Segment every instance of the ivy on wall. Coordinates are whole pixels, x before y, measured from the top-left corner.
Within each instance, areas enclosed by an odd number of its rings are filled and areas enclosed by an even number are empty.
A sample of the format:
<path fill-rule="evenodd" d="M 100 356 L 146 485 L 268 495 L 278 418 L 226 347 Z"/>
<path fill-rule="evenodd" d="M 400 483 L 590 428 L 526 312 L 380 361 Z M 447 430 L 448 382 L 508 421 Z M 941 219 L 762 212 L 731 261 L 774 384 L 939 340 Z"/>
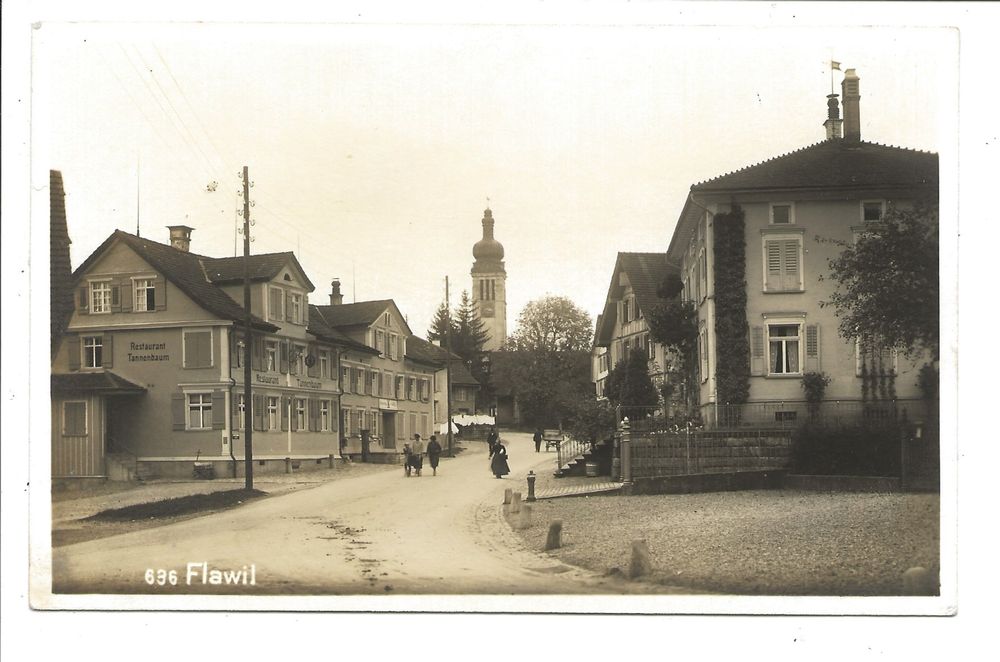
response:
<path fill-rule="evenodd" d="M 715 322 L 716 348 L 716 377 L 718 402 L 736 404 L 745 403 L 749 396 L 749 378 L 750 374 L 749 355 L 749 329 L 746 310 L 747 301 L 745 273 L 746 269 L 746 248 L 744 211 L 736 205 L 731 211 L 714 215 L 714 261 L 716 317 Z"/>

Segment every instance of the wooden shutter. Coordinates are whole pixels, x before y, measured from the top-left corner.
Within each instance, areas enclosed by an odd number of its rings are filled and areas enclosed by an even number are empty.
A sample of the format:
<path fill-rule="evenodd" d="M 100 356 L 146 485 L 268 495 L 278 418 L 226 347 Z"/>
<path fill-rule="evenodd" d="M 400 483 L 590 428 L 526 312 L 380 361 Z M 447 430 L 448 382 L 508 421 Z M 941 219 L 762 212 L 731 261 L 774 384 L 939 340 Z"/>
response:
<path fill-rule="evenodd" d="M 255 288 L 252 293 L 251 306 L 251 312 L 255 312 L 261 319 L 266 319 L 265 310 L 265 304 L 267 285 L 262 285 Z"/>
<path fill-rule="evenodd" d="M 290 322 L 293 321 L 292 298 L 292 293 L 288 292 L 285 292 L 285 320 Z"/>
<path fill-rule="evenodd" d="M 77 309 L 80 314 L 89 314 L 89 286 L 80 286 L 77 291 Z"/>
<path fill-rule="evenodd" d="M 212 429 L 217 430 L 221 430 L 225 428 L 225 393 L 221 390 L 215 390 L 212 394 Z"/>
<path fill-rule="evenodd" d="M 263 395 L 256 394 L 252 396 L 251 410 L 252 408 L 253 429 L 260 431 L 264 431 L 265 411 L 265 400 Z"/>
<path fill-rule="evenodd" d="M 67 342 L 68 360 L 68 366 L 70 371 L 79 371 L 81 367 L 81 341 L 79 336 L 73 336 L 68 338 Z"/>
<path fill-rule="evenodd" d="M 765 289 L 768 291 L 780 291 L 782 284 L 782 242 L 775 240 L 765 241 L 766 251 L 766 280 Z"/>
<path fill-rule="evenodd" d="M 109 284 L 111 296 L 111 304 L 110 309 L 112 313 L 121 312 L 121 297 L 120 293 L 121 283 L 118 281 L 111 281 Z"/>
<path fill-rule="evenodd" d="M 102 368 L 113 368 L 113 336 L 106 334 L 102 338 Z"/>
<path fill-rule="evenodd" d="M 290 398 L 287 396 L 283 396 L 279 398 L 281 429 L 283 431 L 289 431 L 289 414 Z"/>
<path fill-rule="evenodd" d="M 279 344 L 280 348 L 279 355 L 279 369 L 281 373 L 285 374 L 289 372 L 289 347 L 287 342 L 281 341 Z"/>
<path fill-rule="evenodd" d="M 199 365 L 203 367 L 209 367 L 213 365 L 213 339 L 214 333 L 210 332 L 201 333 L 198 343 L 199 353 Z"/>
<path fill-rule="evenodd" d="M 820 356 L 820 331 L 818 325 L 813 324 L 805 326 L 805 372 L 817 372 L 821 369 Z"/>
<path fill-rule="evenodd" d="M 320 431 L 320 403 L 318 399 L 314 398 L 309 400 L 310 426 L 310 431 Z"/>
<path fill-rule="evenodd" d="M 313 361 L 313 366 L 307 366 L 307 376 L 311 377 L 315 377 L 319 376 L 319 367 L 318 352 L 315 344 L 308 345 L 307 355 L 312 357 Z"/>
<path fill-rule="evenodd" d="M 800 289 L 800 273 L 799 244 L 798 240 L 793 239 L 783 241 L 783 250 L 782 289 L 788 291 L 796 291 Z"/>
<path fill-rule="evenodd" d="M 165 279 L 161 277 L 157 277 L 154 282 L 155 294 L 154 292 L 155 306 L 155 310 L 160 311 L 166 309 L 167 302 L 166 301 L 166 294 L 167 288 Z"/>
<path fill-rule="evenodd" d="M 751 375 L 761 375 L 765 374 L 765 349 L 764 330 L 762 326 L 753 326 L 751 329 Z"/>
<path fill-rule="evenodd" d="M 185 415 L 186 396 L 182 393 L 173 393 L 171 401 L 172 427 L 173 431 L 181 431 L 186 429 Z"/>
<path fill-rule="evenodd" d="M 120 284 L 121 294 L 121 312 L 131 313 L 134 308 L 134 300 L 135 288 L 134 281 L 127 279 Z"/>

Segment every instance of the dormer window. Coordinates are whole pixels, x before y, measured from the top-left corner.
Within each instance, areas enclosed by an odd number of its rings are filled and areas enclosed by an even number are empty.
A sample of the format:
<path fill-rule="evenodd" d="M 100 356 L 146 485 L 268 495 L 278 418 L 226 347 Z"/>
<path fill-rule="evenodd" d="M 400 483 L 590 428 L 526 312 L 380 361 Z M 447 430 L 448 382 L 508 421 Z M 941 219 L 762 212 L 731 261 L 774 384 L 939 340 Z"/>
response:
<path fill-rule="evenodd" d="M 148 312 L 156 310 L 155 283 L 154 279 L 150 278 L 133 278 L 134 305 L 133 310 L 136 312 Z"/>
<path fill-rule="evenodd" d="M 95 281 L 90 283 L 91 297 L 91 301 L 90 312 L 95 314 L 104 313 L 110 313 L 112 305 L 113 288 L 110 281 Z"/>
<path fill-rule="evenodd" d="M 268 292 L 269 296 L 268 303 L 268 318 L 272 320 L 284 320 L 284 291 L 280 288 L 271 287 Z"/>

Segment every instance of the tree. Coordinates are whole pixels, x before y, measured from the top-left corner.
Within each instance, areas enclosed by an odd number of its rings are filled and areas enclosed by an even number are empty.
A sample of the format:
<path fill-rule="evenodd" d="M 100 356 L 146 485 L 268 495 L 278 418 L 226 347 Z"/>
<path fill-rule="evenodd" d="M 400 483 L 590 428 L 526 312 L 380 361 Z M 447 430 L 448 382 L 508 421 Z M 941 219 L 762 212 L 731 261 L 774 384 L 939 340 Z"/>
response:
<path fill-rule="evenodd" d="M 882 221 L 869 227 L 853 242 L 825 240 L 843 247 L 841 254 L 829 260 L 830 273 L 827 277 L 835 283 L 835 292 L 820 305 L 833 307 L 839 319 L 839 334 L 848 340 L 859 339 L 865 346 L 895 348 L 912 358 L 927 349 L 936 360 L 939 355 L 939 266 L 938 255 L 939 233 L 937 204 L 917 206 L 914 210 L 889 209 Z"/>
<path fill-rule="evenodd" d="M 507 342 L 509 349 L 518 350 L 559 352 L 560 351 L 590 351 L 593 332 L 590 316 L 566 297 L 550 295 L 528 303 L 519 315 L 516 329 Z"/>
<path fill-rule="evenodd" d="M 698 404 L 691 399 L 698 393 L 697 384 L 698 359 L 697 354 L 698 320 L 697 311 L 692 303 L 682 301 L 675 291 L 673 298 L 659 300 L 645 315 L 650 331 L 650 339 L 654 342 L 664 345 L 672 354 L 678 365 L 684 390 L 682 396 L 688 406 Z M 670 396 L 664 394 L 665 399 Z"/>
<path fill-rule="evenodd" d="M 453 337 L 453 351 L 467 361 L 472 361 L 478 364 L 478 360 L 485 344 L 489 339 L 490 335 L 478 313 L 472 300 L 467 291 L 463 290 L 461 294 L 459 306 L 455 313 L 454 320 L 456 333 Z"/>
<path fill-rule="evenodd" d="M 590 366 L 591 321 L 589 316 L 566 297 L 547 296 L 527 304 L 519 316 L 518 324 L 501 351 L 493 354 L 493 377 L 498 392 L 513 394 L 516 398 L 524 421 L 534 425 L 559 426 L 572 417 L 581 398 L 591 395 Z"/>
<path fill-rule="evenodd" d="M 629 413 L 630 418 L 642 417 L 652 412 L 652 407 L 656 406 L 659 400 L 657 391 L 648 374 L 648 363 L 644 354 L 640 351 L 632 351 L 625 360 L 619 361 L 609 373 L 605 382 L 605 394 L 613 405 L 624 407 L 642 407 L 646 410 L 634 415 Z"/>

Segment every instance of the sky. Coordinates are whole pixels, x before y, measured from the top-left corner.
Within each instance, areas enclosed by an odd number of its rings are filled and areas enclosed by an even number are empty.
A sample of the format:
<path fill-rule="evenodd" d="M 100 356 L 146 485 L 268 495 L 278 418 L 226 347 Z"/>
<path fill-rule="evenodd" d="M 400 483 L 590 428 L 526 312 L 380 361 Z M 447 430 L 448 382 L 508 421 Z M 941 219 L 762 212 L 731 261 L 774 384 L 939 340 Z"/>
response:
<path fill-rule="evenodd" d="M 547 294 L 567 296 L 594 318 L 602 309 L 617 251 L 665 251 L 690 185 L 822 140 L 833 58 L 860 75 L 862 134 L 866 140 L 933 151 L 947 147 L 957 96 L 955 75 L 958 41 L 952 30 L 931 28 L 825 28 L 569 25 L 300 24 L 43 22 L 32 34 L 32 177 L 36 195 L 44 196 L 49 168 L 63 172 L 74 268 L 117 228 L 167 242 L 167 225 L 193 226 L 192 252 L 210 256 L 235 255 L 241 167 L 247 165 L 253 183 L 253 253 L 294 251 L 315 286 L 310 302 L 327 304 L 331 278 L 340 278 L 346 301 L 394 298 L 415 332 L 422 336 L 444 295 L 448 275 L 453 300 L 471 286 L 472 245 L 481 237 L 483 210 L 491 207 L 506 255 L 509 332 L 526 302 Z M 44 221 L 48 205 L 34 205 L 35 220 Z M 842 73 L 832 77 L 838 94 Z"/>

